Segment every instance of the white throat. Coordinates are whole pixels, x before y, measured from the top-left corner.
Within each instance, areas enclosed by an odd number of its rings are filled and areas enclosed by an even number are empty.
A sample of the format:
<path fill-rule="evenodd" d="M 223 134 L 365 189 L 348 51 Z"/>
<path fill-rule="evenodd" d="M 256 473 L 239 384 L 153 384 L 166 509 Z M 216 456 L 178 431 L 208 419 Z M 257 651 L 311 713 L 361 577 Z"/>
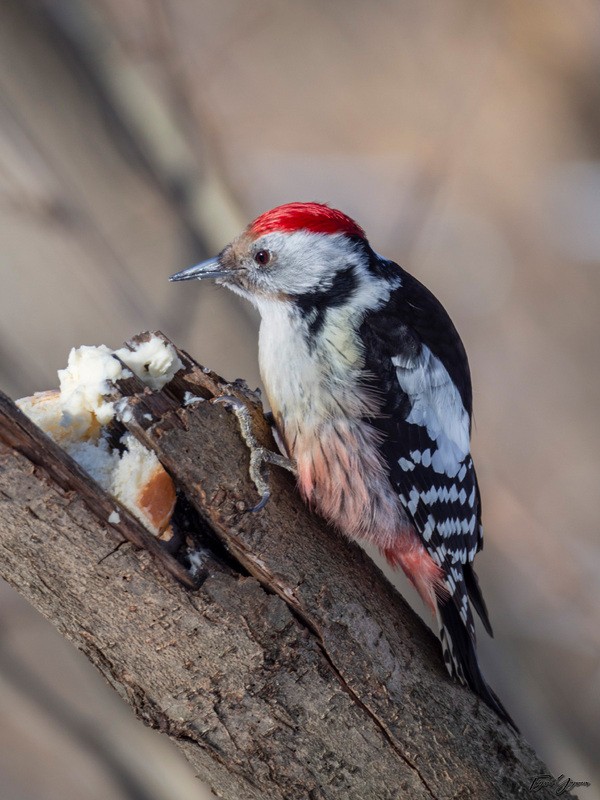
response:
<path fill-rule="evenodd" d="M 356 389 L 364 385 L 364 352 L 358 331 L 366 311 L 376 308 L 388 299 L 392 287 L 389 283 L 372 279 L 360 284 L 357 293 L 348 303 L 326 309 L 317 333 L 310 333 L 314 315 L 303 315 L 295 304 L 287 300 L 255 298 L 255 303 L 261 314 L 259 341 L 259 363 L 262 378 L 275 416 L 280 415 L 287 427 L 296 422 L 315 428 L 323 421 L 342 416 L 359 418 L 373 410 L 368 391 L 362 393 Z"/>

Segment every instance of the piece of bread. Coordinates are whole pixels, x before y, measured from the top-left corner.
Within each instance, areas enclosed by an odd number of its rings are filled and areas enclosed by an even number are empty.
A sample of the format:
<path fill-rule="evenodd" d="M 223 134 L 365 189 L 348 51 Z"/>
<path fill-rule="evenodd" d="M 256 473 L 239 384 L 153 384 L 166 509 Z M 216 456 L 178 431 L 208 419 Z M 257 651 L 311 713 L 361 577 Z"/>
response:
<path fill-rule="evenodd" d="M 87 418 L 78 417 L 77 421 L 71 420 L 66 422 L 60 390 L 50 390 L 38 392 L 31 396 L 18 399 L 15 404 L 39 427 L 43 430 L 57 443 L 64 447 L 71 442 L 97 439 L 100 434 L 101 426 L 96 417 L 90 413 Z"/>
<path fill-rule="evenodd" d="M 59 373 L 62 389 L 39 392 L 16 401 L 19 408 L 58 444 L 109 493 L 118 500 L 154 534 L 168 537 L 168 528 L 176 500 L 176 490 L 171 478 L 161 465 L 155 453 L 142 445 L 129 433 L 124 434 L 120 443 L 125 447 L 120 451 L 110 447 L 104 435 L 104 428 L 100 421 L 113 416 L 112 404 L 107 403 L 102 395 L 103 385 L 117 377 L 121 368 L 109 348 L 96 348 L 87 347 L 72 351 L 69 360 L 69 368 Z M 119 522 L 119 516 L 116 510 L 108 521 Z M 102 364 L 108 364 L 109 374 L 102 373 Z M 172 368 L 167 359 L 163 359 L 166 365 L 165 370 Z M 151 375 L 153 381 L 158 381 L 161 376 Z M 86 382 L 86 374 L 94 377 Z M 111 360 L 119 367 L 114 370 Z M 153 347 L 160 354 L 160 347 Z"/>
<path fill-rule="evenodd" d="M 157 535 L 163 532 L 169 524 L 176 501 L 176 491 L 171 478 L 161 465 L 155 453 L 144 447 L 130 434 L 126 434 L 122 441 L 126 447 L 112 474 L 112 494 L 128 508 Z"/>

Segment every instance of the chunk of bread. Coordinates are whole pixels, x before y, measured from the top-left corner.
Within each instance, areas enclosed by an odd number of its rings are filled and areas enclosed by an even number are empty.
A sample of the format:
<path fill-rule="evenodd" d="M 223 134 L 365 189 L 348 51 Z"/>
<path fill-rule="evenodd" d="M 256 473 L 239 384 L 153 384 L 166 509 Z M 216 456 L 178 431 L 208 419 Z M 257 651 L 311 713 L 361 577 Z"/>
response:
<path fill-rule="evenodd" d="M 16 401 L 18 406 L 31 420 L 64 449 L 109 493 L 118 500 L 155 535 L 161 535 L 168 527 L 176 501 L 175 487 L 171 478 L 161 465 L 155 453 L 142 445 L 130 434 L 125 434 L 122 440 L 123 452 L 110 448 L 103 435 L 103 430 L 96 416 L 92 414 L 74 419 L 64 413 L 60 390 L 49 390 Z"/>

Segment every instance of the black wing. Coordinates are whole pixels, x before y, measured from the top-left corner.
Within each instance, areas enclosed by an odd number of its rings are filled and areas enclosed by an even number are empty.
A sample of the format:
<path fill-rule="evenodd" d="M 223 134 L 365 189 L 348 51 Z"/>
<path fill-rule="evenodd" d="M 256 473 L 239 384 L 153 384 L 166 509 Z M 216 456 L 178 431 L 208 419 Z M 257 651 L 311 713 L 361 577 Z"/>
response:
<path fill-rule="evenodd" d="M 491 629 L 485 607 L 471 563 L 482 545 L 481 506 L 475 471 L 469 449 L 472 398 L 469 366 L 463 344 L 445 309 L 427 288 L 391 261 L 383 265 L 390 276 L 400 276 L 403 284 L 391 293 L 390 300 L 381 308 L 365 315 L 360 334 L 365 344 L 366 368 L 373 377 L 382 399 L 382 415 L 369 421 L 383 433 L 381 449 L 388 465 L 390 478 L 427 551 L 443 569 L 454 604 L 470 634 L 474 637 L 474 628 L 468 602 L 469 596 L 490 634 Z"/>
<path fill-rule="evenodd" d="M 517 729 L 510 716 L 484 678 L 478 664 L 475 646 L 475 631 L 469 600 L 477 611 L 490 635 L 492 631 L 484 601 L 471 562 L 482 545 L 481 504 L 478 485 L 470 450 L 472 399 L 470 372 L 463 344 L 445 309 L 426 288 L 397 265 L 374 256 L 371 263 L 381 275 L 401 279 L 401 285 L 392 291 L 389 301 L 380 309 L 367 313 L 360 328 L 365 347 L 365 366 L 382 398 L 382 414 L 369 422 L 382 432 L 381 449 L 388 465 L 390 478 L 427 551 L 443 570 L 449 597 L 437 599 L 438 622 L 444 661 L 451 675 L 477 693 L 503 719 Z"/>

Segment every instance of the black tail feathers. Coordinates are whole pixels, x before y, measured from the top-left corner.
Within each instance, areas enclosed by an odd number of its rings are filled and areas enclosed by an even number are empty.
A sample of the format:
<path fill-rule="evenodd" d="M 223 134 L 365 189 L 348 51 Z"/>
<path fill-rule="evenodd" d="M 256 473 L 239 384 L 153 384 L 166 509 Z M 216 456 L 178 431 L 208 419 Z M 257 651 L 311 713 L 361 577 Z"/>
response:
<path fill-rule="evenodd" d="M 478 579 L 471 563 L 463 564 L 463 575 L 469 599 L 473 607 L 477 612 L 488 634 L 493 638 L 493 632 L 484 599 L 480 588 Z"/>
<path fill-rule="evenodd" d="M 443 655 L 446 666 L 451 676 L 462 684 L 466 685 L 481 698 L 501 719 L 509 724 L 518 732 L 517 727 L 497 696 L 484 679 L 478 663 L 474 640 L 461 618 L 459 611 L 452 598 L 438 604 L 438 618 Z"/>

